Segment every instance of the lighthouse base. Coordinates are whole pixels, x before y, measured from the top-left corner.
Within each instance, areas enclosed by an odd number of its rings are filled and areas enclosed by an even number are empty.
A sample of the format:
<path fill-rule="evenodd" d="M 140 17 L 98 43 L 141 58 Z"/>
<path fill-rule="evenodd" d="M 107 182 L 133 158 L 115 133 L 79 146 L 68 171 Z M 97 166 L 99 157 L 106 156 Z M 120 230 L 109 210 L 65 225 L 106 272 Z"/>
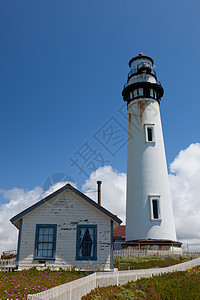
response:
<path fill-rule="evenodd" d="M 155 255 L 159 253 L 157 252 L 161 252 L 160 254 L 162 255 L 171 253 L 172 254 L 182 254 L 182 250 L 181 247 L 182 243 L 177 241 L 168 240 L 160 239 L 140 239 L 142 240 L 138 240 L 126 241 L 126 242 L 122 244 L 122 248 L 125 249 L 132 249 L 138 251 L 146 251 L 149 253 L 155 253 Z"/>

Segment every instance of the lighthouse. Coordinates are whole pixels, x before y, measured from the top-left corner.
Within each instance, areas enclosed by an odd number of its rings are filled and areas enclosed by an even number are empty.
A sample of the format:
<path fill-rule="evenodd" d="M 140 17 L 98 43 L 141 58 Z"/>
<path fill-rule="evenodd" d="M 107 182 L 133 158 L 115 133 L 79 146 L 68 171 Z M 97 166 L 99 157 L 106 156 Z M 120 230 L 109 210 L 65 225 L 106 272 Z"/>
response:
<path fill-rule="evenodd" d="M 140 53 L 139 55 L 131 59 L 129 63 L 130 70 L 127 81 L 122 92 L 123 100 L 127 102 L 128 114 L 128 133 L 127 156 L 127 187 L 126 210 L 126 241 L 123 248 L 128 248 L 132 247 L 141 249 L 154 250 L 168 250 L 172 249 L 181 252 L 181 243 L 177 241 L 173 213 L 168 176 L 160 113 L 160 102 L 164 92 L 162 85 L 157 79 L 156 73 L 154 70 L 154 63 L 153 59 Z"/>

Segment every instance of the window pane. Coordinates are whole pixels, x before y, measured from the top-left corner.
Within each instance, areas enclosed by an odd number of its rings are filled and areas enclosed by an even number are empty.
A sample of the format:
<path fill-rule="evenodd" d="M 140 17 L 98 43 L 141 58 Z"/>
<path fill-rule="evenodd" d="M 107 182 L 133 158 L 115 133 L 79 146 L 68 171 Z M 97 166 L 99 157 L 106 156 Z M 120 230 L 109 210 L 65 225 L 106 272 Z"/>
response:
<path fill-rule="evenodd" d="M 45 228 L 41 227 L 39 230 L 39 234 L 44 234 Z"/>
<path fill-rule="evenodd" d="M 144 89 L 145 97 L 149 97 L 150 95 L 150 89 L 148 88 L 146 88 Z"/>
<path fill-rule="evenodd" d="M 50 250 L 53 248 L 53 244 L 52 243 L 48 243 L 48 245 L 47 249 Z"/>
<path fill-rule="evenodd" d="M 40 250 L 43 249 L 43 243 L 39 243 L 38 246 L 39 251 Z"/>
<path fill-rule="evenodd" d="M 46 249 L 44 250 L 42 250 L 42 257 L 47 257 L 47 253 L 48 253 Z"/>
<path fill-rule="evenodd" d="M 81 257 L 87 259 L 93 258 L 95 255 L 95 250 L 94 252 L 95 246 L 95 228 L 93 227 L 85 227 L 87 228 L 82 227 L 78 229 L 80 234 L 79 239 L 77 242 L 79 242 L 78 245 L 78 257 L 81 258 Z"/>
<path fill-rule="evenodd" d="M 52 250 L 48 250 L 47 252 L 47 256 L 50 257 L 52 257 Z"/>
<path fill-rule="evenodd" d="M 43 240 L 44 242 L 48 242 L 48 240 L 49 236 L 46 234 L 42 237 L 44 237 Z"/>
<path fill-rule="evenodd" d="M 43 249 L 46 249 L 44 250 L 48 249 L 48 243 L 43 243 Z"/>
<path fill-rule="evenodd" d="M 39 240 L 39 242 L 43 242 L 44 240 L 44 235 L 43 234 L 39 234 L 38 242 Z"/>
<path fill-rule="evenodd" d="M 42 229 L 44 229 L 44 234 L 48 234 L 49 230 L 49 229 L 50 228 L 46 227 Z"/>
<path fill-rule="evenodd" d="M 153 217 L 154 219 L 158 219 L 158 201 L 156 200 L 152 200 L 153 208 Z"/>
<path fill-rule="evenodd" d="M 94 254 L 94 243 L 93 243 L 91 248 L 90 251 L 90 256 L 92 256 L 93 258 Z"/>
<path fill-rule="evenodd" d="M 82 242 L 82 255 L 83 257 L 87 257 L 90 256 L 92 244 L 92 240 L 90 236 L 90 234 L 88 228 L 87 228 L 84 235 Z"/>
<path fill-rule="evenodd" d="M 48 238 L 48 242 L 53 242 L 53 235 L 49 235 Z"/>
<path fill-rule="evenodd" d="M 143 88 L 139 88 L 139 96 L 142 96 L 143 94 Z"/>
<path fill-rule="evenodd" d="M 55 240 L 54 242 L 54 234 L 55 228 L 53 227 L 45 227 L 43 226 L 38 228 L 38 238 L 36 242 L 37 244 L 36 249 L 36 253 L 37 257 L 46 258 L 46 257 L 50 258 L 53 257 L 53 252 Z"/>
<path fill-rule="evenodd" d="M 48 228 L 48 233 L 49 235 L 53 235 L 53 228 Z"/>
<path fill-rule="evenodd" d="M 37 255 L 37 257 L 42 257 L 42 250 L 38 250 Z"/>
<path fill-rule="evenodd" d="M 89 232 L 91 240 L 94 241 L 94 228 L 89 228 Z"/>
<path fill-rule="evenodd" d="M 150 127 L 148 127 L 147 130 L 148 141 L 153 141 L 152 128 Z"/>

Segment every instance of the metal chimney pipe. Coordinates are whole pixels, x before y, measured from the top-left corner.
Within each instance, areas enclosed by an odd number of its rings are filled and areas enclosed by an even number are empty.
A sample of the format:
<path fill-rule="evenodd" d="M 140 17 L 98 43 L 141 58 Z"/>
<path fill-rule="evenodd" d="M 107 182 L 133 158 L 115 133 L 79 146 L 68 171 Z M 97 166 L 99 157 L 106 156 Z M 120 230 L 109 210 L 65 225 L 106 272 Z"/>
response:
<path fill-rule="evenodd" d="M 102 181 L 97 181 L 98 189 L 98 203 L 101 207 L 101 187 Z"/>

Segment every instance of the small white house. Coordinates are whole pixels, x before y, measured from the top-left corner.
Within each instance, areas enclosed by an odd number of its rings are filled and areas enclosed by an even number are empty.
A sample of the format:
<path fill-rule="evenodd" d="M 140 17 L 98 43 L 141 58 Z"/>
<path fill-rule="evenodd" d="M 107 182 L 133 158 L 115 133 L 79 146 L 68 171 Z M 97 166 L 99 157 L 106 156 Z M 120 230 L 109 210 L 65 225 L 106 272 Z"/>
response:
<path fill-rule="evenodd" d="M 48 266 L 58 268 L 64 268 L 75 267 L 79 269 L 100 270 L 109 270 L 113 269 L 113 231 L 122 221 L 110 212 L 82 193 L 67 183 L 66 185 L 40 201 L 13 217 L 10 221 L 19 229 L 17 253 L 17 265 L 18 269 L 30 268 L 34 266 Z"/>

